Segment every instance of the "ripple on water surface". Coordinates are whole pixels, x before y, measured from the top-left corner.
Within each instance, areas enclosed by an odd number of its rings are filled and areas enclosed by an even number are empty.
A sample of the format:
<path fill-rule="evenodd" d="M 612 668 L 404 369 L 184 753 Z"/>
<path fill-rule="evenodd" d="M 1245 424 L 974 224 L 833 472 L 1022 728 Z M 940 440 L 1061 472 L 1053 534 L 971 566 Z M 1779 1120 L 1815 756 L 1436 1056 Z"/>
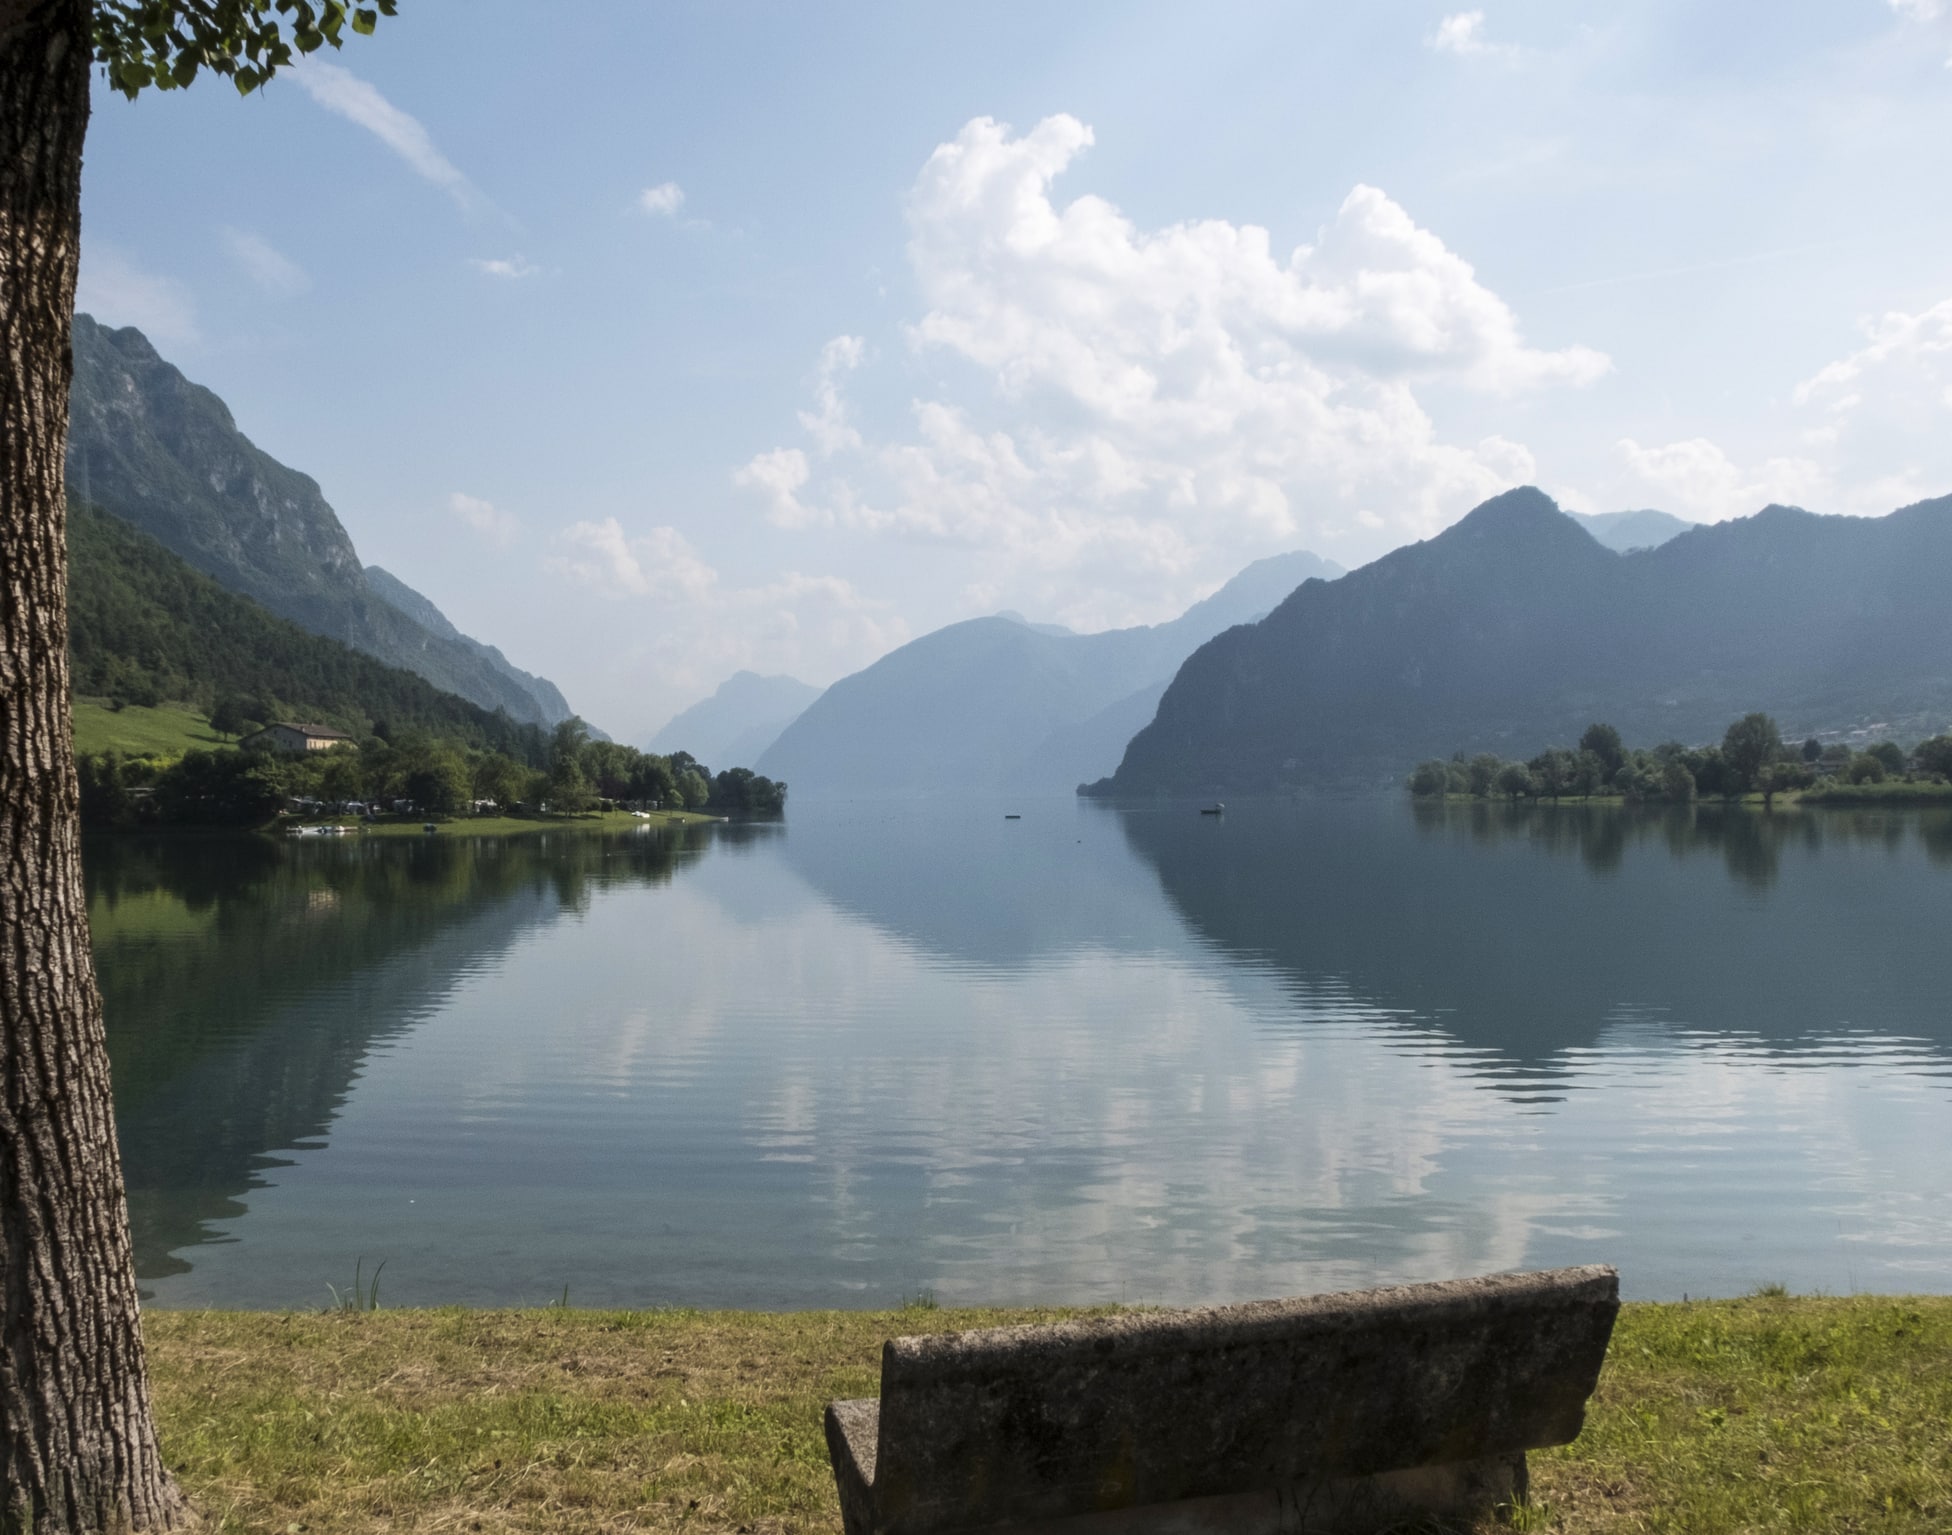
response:
<path fill-rule="evenodd" d="M 1952 1150 L 1951 961 L 1938 937 L 1952 880 L 1935 823 L 1757 831 L 1716 821 L 1432 823 L 1395 802 L 1231 807 L 1226 823 L 1065 803 L 1007 823 L 976 805 L 860 813 L 798 806 L 786 828 L 517 844 L 288 849 L 90 847 L 91 893 L 142 1276 L 160 1304 L 305 1305 L 383 1257 L 389 1300 L 614 1304 L 876 1305 L 927 1290 L 947 1301 L 1217 1300 L 1565 1262 L 1615 1261 L 1635 1295 L 1730 1292 L 1777 1280 L 1801 1289 L 1942 1288 L 1952 1254 L 1952 1206 L 1937 1174 Z"/>

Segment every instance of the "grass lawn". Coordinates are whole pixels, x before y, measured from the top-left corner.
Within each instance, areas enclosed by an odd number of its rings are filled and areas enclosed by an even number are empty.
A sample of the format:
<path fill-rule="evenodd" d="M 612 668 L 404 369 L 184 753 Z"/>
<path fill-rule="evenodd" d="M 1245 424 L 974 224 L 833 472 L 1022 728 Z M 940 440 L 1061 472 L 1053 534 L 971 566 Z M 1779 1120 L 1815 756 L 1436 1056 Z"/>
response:
<path fill-rule="evenodd" d="M 76 750 L 84 755 L 114 750 L 126 755 L 149 754 L 175 756 L 192 749 L 210 749 L 234 745 L 234 739 L 213 732 L 205 715 L 167 704 L 154 708 L 129 705 L 118 711 L 110 710 L 105 699 L 77 697 L 72 703 Z"/>
<path fill-rule="evenodd" d="M 895 1312 L 693 1313 L 391 1311 L 312 1314 L 153 1312 L 146 1314 L 165 1453 L 213 1531 L 693 1531 L 748 1535 L 840 1530 L 819 1415 L 828 1398 L 875 1394 L 880 1340 L 892 1335 L 1051 1319 L 1060 1313 L 908 1310 Z M 1943 1535 L 1952 1519 L 1952 1298 L 1767 1298 L 1626 1307 L 1583 1436 L 1573 1447 L 1533 1455 L 1533 1504 L 1513 1521 L 1524 1530 L 1695 1535 L 1807 1532 Z"/>

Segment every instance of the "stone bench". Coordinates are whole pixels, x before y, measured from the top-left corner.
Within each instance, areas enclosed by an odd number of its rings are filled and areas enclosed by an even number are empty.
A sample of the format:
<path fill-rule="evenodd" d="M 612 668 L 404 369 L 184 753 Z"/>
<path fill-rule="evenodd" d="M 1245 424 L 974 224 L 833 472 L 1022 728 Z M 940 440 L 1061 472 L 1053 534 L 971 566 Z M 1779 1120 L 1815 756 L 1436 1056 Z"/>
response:
<path fill-rule="evenodd" d="M 847 1535 L 946 1535 L 989 1528 L 1058 1525 L 1047 1535 L 1292 1535 L 1375 1531 L 1474 1518 L 1525 1495 L 1525 1451 L 1569 1442 L 1579 1433 L 1619 1307 L 1615 1270 L 1586 1267 L 1214 1308 L 1123 1314 L 1053 1325 L 892 1339 L 884 1344 L 880 1399 L 830 1403 L 825 1428 Z"/>

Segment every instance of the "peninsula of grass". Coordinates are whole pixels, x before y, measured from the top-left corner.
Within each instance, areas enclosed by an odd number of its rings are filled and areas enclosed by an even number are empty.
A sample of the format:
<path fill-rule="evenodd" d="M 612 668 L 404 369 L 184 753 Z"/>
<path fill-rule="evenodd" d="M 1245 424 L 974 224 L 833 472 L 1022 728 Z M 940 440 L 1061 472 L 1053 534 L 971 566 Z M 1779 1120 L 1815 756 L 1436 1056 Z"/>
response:
<path fill-rule="evenodd" d="M 887 1336 L 1056 1319 L 1058 1311 L 941 1311 L 919 1307 L 885 1312 L 342 1311 L 309 1315 L 151 1311 L 146 1318 L 165 1454 L 212 1531 L 721 1532 L 725 1535 L 838 1535 L 839 1517 L 820 1424 L 825 1401 L 877 1392 L 879 1345 Z M 1952 1297 L 1823 1299 L 1763 1294 L 1741 1300 L 1624 1307 L 1584 1434 L 1573 1446 L 1532 1456 L 1532 1503 L 1499 1527 L 1580 1535 L 1943 1534 L 1952 1519 Z"/>
<path fill-rule="evenodd" d="M 424 837 L 429 823 L 437 828 L 435 835 L 469 837 L 501 837 L 545 833 L 619 832 L 652 827 L 702 825 L 724 820 L 721 816 L 695 811 L 657 811 L 641 816 L 625 811 L 601 811 L 584 814 L 548 815 L 422 817 L 390 814 L 371 821 L 349 816 L 309 820 L 282 818 L 265 829 L 289 833 L 294 829 L 335 825 L 356 829 L 361 836 Z"/>

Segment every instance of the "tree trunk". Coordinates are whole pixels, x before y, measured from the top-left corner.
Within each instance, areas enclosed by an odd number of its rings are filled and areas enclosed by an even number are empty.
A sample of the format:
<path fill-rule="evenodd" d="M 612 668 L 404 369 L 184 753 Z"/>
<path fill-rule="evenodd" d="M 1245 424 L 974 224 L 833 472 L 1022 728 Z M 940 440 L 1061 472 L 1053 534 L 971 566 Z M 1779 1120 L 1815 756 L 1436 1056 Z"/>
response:
<path fill-rule="evenodd" d="M 46 1534 L 173 1528 L 186 1522 L 184 1503 L 162 1464 L 154 1430 L 100 1006 L 91 960 L 81 868 L 67 661 L 64 462 L 72 365 L 71 328 L 78 250 L 81 155 L 89 108 L 88 0 L 0 0 L 0 1528 Z"/>

